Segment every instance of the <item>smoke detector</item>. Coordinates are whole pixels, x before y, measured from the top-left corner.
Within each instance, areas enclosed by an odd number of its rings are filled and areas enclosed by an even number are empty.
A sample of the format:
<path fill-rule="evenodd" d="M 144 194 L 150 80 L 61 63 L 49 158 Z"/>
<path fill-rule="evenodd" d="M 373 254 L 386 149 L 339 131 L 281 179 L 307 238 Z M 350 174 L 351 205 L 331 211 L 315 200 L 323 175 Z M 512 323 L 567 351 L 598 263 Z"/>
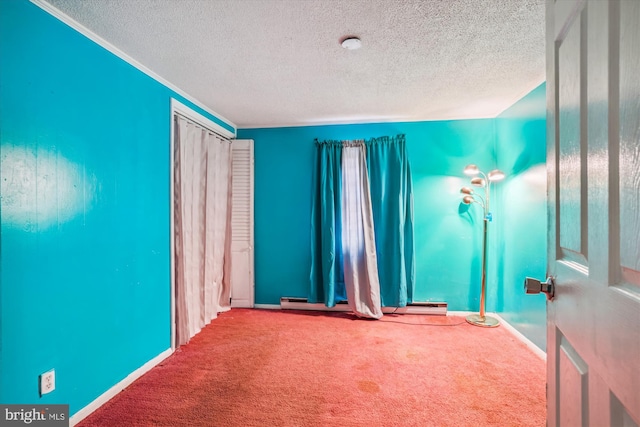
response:
<path fill-rule="evenodd" d="M 343 39 L 341 43 L 341 46 L 345 49 L 351 50 L 355 50 L 360 48 L 362 43 L 361 42 L 359 38 L 354 36 L 348 36 Z"/>

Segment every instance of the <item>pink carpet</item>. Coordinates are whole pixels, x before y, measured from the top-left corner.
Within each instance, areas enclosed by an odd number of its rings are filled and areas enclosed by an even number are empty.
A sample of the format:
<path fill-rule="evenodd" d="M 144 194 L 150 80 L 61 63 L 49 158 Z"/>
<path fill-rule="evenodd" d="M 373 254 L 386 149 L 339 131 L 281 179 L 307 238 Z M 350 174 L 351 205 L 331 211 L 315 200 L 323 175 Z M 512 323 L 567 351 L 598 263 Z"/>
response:
<path fill-rule="evenodd" d="M 473 326 L 458 317 L 407 315 L 385 315 L 381 321 L 362 320 L 344 313 L 234 309 L 221 315 L 182 348 L 83 421 L 79 426 L 368 426 L 544 426 L 546 417 L 545 386 L 545 363 L 504 328 L 486 329 Z"/>

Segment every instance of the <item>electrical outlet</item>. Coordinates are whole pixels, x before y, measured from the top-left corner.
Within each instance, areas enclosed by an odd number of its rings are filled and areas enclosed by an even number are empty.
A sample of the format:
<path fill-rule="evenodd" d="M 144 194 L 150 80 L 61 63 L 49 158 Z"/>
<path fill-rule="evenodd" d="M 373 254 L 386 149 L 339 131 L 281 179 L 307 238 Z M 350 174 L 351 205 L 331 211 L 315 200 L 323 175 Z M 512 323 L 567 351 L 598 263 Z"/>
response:
<path fill-rule="evenodd" d="M 52 392 L 55 388 L 55 370 L 53 369 L 40 375 L 39 379 L 40 391 L 41 396 L 48 393 Z"/>

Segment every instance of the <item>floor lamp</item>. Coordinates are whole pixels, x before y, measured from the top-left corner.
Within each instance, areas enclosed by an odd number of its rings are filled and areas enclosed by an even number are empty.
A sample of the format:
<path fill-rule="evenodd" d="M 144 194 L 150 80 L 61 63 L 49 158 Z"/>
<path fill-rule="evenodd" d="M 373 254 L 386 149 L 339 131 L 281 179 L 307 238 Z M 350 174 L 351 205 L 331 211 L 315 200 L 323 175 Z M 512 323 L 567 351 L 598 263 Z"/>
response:
<path fill-rule="evenodd" d="M 485 315 L 486 286 L 487 254 L 487 236 L 488 222 L 492 221 L 492 216 L 489 210 L 490 196 L 490 189 L 491 183 L 504 179 L 505 175 L 503 172 L 497 169 L 493 170 L 485 175 L 475 164 L 469 164 L 464 168 L 464 173 L 469 176 L 474 176 L 471 180 L 471 185 L 484 188 L 484 198 L 482 195 L 475 193 L 473 189 L 469 187 L 462 187 L 460 191 L 463 195 L 463 203 L 469 205 L 473 203 L 479 204 L 483 209 L 483 230 L 481 290 L 479 314 L 473 314 L 466 317 L 466 321 L 471 324 L 484 327 L 495 327 L 499 326 L 499 321 L 493 317 Z"/>

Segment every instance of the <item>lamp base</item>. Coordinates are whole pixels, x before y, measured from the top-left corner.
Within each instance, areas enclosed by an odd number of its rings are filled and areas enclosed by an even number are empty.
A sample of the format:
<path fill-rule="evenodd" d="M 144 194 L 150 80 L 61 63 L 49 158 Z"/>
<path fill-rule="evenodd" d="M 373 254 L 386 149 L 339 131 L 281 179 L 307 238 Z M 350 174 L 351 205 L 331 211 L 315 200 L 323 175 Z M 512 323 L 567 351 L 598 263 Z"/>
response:
<path fill-rule="evenodd" d="M 466 317 L 467 322 L 476 326 L 485 327 L 498 327 L 500 323 L 497 319 L 489 316 L 481 316 L 478 314 L 473 314 Z"/>

